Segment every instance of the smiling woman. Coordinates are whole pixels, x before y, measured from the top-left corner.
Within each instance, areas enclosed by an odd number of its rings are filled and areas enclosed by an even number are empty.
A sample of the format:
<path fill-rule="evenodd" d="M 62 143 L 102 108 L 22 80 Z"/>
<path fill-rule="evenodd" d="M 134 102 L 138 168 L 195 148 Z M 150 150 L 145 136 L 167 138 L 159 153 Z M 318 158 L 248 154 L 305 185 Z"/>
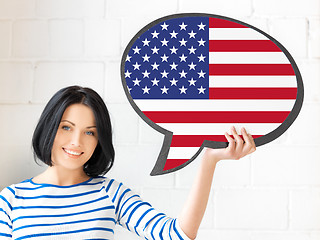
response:
<path fill-rule="evenodd" d="M 206 208 L 215 167 L 218 161 L 225 159 L 238 159 L 254 151 L 255 147 L 253 138 L 242 128 L 243 141 L 233 127 L 232 131 L 234 139 L 226 133 L 226 137 L 230 145 L 224 149 L 207 149 L 204 155 L 197 175 L 189 196 L 178 219 L 169 217 L 162 213 L 155 210 L 149 203 L 144 201 L 131 190 L 115 180 L 102 175 L 108 172 L 113 165 L 114 155 L 110 120 L 108 110 L 101 97 L 92 89 L 73 86 L 59 90 L 51 99 L 46 106 L 36 127 L 32 141 L 35 157 L 49 166 L 42 174 L 6 188 L 0 193 L 0 235 L 1 239 L 90 239 L 114 239 L 114 225 L 118 224 L 141 237 L 147 239 L 166 239 L 179 240 L 195 238 Z"/>

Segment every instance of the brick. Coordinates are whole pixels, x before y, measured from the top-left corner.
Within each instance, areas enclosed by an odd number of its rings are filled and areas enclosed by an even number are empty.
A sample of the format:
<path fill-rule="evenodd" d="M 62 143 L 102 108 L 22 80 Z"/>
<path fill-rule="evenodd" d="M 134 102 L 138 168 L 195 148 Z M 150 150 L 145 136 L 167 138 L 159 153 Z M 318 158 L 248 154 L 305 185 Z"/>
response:
<path fill-rule="evenodd" d="M 219 162 L 216 167 L 212 184 L 213 188 L 225 186 L 244 186 L 250 184 L 250 161 L 249 156 L 238 161 L 234 160 L 224 160 Z M 177 187 L 186 187 L 191 185 L 193 181 L 195 174 L 198 170 L 202 157 L 201 153 L 193 162 L 178 172 L 177 173 Z"/>
<path fill-rule="evenodd" d="M 303 17 L 316 16 L 320 14 L 320 4 L 318 0 L 310 0 L 306 2 L 300 1 L 281 0 L 281 1 L 276 0 L 264 1 L 257 0 L 253 0 L 254 15 L 261 16 L 290 16 Z"/>
<path fill-rule="evenodd" d="M 312 19 L 310 20 L 309 21 L 309 46 L 308 50 L 309 52 L 309 56 L 313 58 L 320 58 L 320 48 L 319 44 L 320 40 L 320 20 L 318 19 Z"/>
<path fill-rule="evenodd" d="M 39 105 L 0 105 L 0 111 L 1 121 L 0 130 L 5 137 L 0 138 L 0 145 L 5 146 L 26 145 L 31 146 L 31 142 L 34 129 L 39 118 L 42 110 L 43 106 Z"/>
<path fill-rule="evenodd" d="M 37 15 L 41 17 L 52 18 L 71 18 L 94 17 L 100 17 L 98 18 L 104 17 L 104 11 L 105 5 L 104 0 L 97 0 L 93 1 L 87 0 L 37 0 L 37 6 L 36 11 Z"/>
<path fill-rule="evenodd" d="M 286 191 L 270 189 L 231 189 L 227 190 L 220 190 L 216 192 L 214 212 L 215 212 L 215 226 L 219 229 L 257 229 L 261 230 L 266 229 L 270 230 L 273 229 L 286 229 L 288 217 L 287 213 L 288 195 Z"/>
<path fill-rule="evenodd" d="M 174 176 L 173 174 L 162 176 L 150 176 L 150 173 L 156 160 L 158 150 L 156 146 L 150 146 L 135 144 L 137 145 L 115 145 L 116 155 L 114 165 L 111 170 L 107 174 L 108 178 L 109 177 L 115 178 L 117 181 L 122 182 L 127 186 L 131 188 L 138 188 L 149 187 L 156 188 L 163 187 L 172 188 L 174 184 Z"/>
<path fill-rule="evenodd" d="M 123 88 L 120 71 L 120 61 L 116 61 L 118 62 L 107 62 L 106 65 L 106 69 L 105 90 L 105 98 L 108 103 L 125 103 L 129 104 L 125 92 Z"/>
<path fill-rule="evenodd" d="M 37 64 L 35 72 L 35 83 L 34 92 L 32 100 L 34 102 L 46 103 L 53 95 L 55 93 L 62 88 L 72 85 L 79 85 L 84 87 L 88 87 L 92 88 L 96 91 L 103 97 L 103 88 L 105 75 L 104 74 L 104 64 L 101 62 L 41 62 Z"/>
<path fill-rule="evenodd" d="M 13 24 L 13 55 L 16 57 L 39 57 L 46 56 L 48 53 L 49 42 L 48 25 L 46 21 L 36 20 L 26 20 L 22 21 L 18 21 Z"/>
<path fill-rule="evenodd" d="M 113 124 L 113 134 L 115 141 L 116 144 L 133 144 L 138 142 L 138 117 L 131 107 L 130 105 L 124 104 L 108 104 L 108 106 L 111 117 Z"/>
<path fill-rule="evenodd" d="M 304 95 L 305 101 L 318 102 L 320 99 L 320 81 L 319 83 L 320 75 L 320 67 L 319 69 L 320 64 L 320 60 L 299 60 L 301 61 L 297 61 L 298 66 L 301 73 L 304 84 L 304 89 L 305 93 Z"/>
<path fill-rule="evenodd" d="M 320 144 L 319 133 L 320 135 L 320 124 L 319 126 L 320 118 L 320 108 L 319 104 L 307 102 L 304 102 L 301 111 L 296 119 L 292 125 L 288 130 L 288 139 L 286 143 L 291 145 L 304 146 L 312 146 L 316 145 L 319 146 Z"/>
<path fill-rule="evenodd" d="M 118 18 L 129 17 L 133 22 L 139 17 L 151 16 L 155 19 L 171 14 L 175 13 L 177 10 L 177 0 L 150 1 L 146 0 L 138 0 L 134 1 L 128 0 L 124 0 L 120 1 L 106 1 L 106 17 L 114 17 Z"/>
<path fill-rule="evenodd" d="M 32 74 L 33 70 L 30 63 L 16 62 L 2 62 L 0 65 L 0 103 L 27 103 L 30 101 L 32 94 L 32 85 L 33 81 Z"/>
<path fill-rule="evenodd" d="M 52 56 L 57 57 L 71 57 L 82 56 L 84 49 L 84 41 L 83 36 L 84 34 L 82 21 L 78 20 L 53 20 L 49 22 L 50 36 L 50 52 Z"/>
<path fill-rule="evenodd" d="M 11 25 L 12 25 L 10 21 L 0 21 L 0 37 L 1 35 L 0 42 L 0 57 L 9 57 L 9 56 L 11 53 L 10 49 L 11 47 Z"/>
<path fill-rule="evenodd" d="M 23 145 L 17 144 L 6 146 L 0 145 L 0 149 L 2 156 L 0 160 L 0 190 L 12 184 L 17 183 L 30 178 L 41 173 L 41 172 L 45 170 L 45 167 L 41 167 L 36 164 L 33 159 L 33 155 L 31 151 L 30 144 L 26 143 Z"/>
<path fill-rule="evenodd" d="M 294 186 L 320 184 L 320 179 L 319 172 L 320 164 L 319 160 L 320 150 L 319 146 L 288 146 L 270 147 L 266 146 L 258 148 L 256 152 L 252 155 L 253 161 L 252 171 L 253 173 L 253 183 L 256 185 L 267 185 L 272 184 L 277 186 L 285 185 L 283 186 L 292 185 Z"/>
<path fill-rule="evenodd" d="M 35 1 L 37 0 L 26 0 L 22 1 L 18 0 L 0 0 L 0 18 L 3 19 L 27 18 L 31 18 L 35 17 Z"/>
<path fill-rule="evenodd" d="M 274 38 L 284 46 L 294 58 L 305 58 L 307 55 L 307 23 L 306 19 L 302 18 L 295 18 L 285 19 L 281 18 L 279 19 L 273 19 L 269 21 L 270 25 L 270 35 Z"/>
<path fill-rule="evenodd" d="M 161 133 L 156 130 L 150 126 L 139 116 L 139 143 L 144 144 L 150 144 L 161 147 L 163 143 L 164 139 L 164 134 Z M 138 113 L 135 112 L 135 113 L 138 117 Z"/>
<path fill-rule="evenodd" d="M 120 37 L 121 35 L 121 25 L 119 20 L 87 20 L 85 23 L 85 47 L 86 55 L 91 56 L 119 56 L 121 49 L 121 41 Z"/>
<path fill-rule="evenodd" d="M 250 0 L 244 0 L 240 1 L 234 0 L 224 0 L 209 1 L 203 0 L 197 1 L 196 5 L 195 2 L 191 0 L 184 0 L 179 2 L 179 12 L 185 13 L 184 12 L 208 13 L 226 16 L 234 18 L 237 18 L 241 16 L 250 16 L 252 12 L 252 5 Z"/>
<path fill-rule="evenodd" d="M 309 233 L 305 232 L 292 232 L 288 231 L 280 232 L 267 232 L 261 231 L 263 232 L 253 232 L 252 235 L 252 240 L 281 240 L 285 239 L 296 240 L 311 240 L 310 235 Z"/>
<path fill-rule="evenodd" d="M 289 210 L 290 212 L 290 227 L 293 229 L 305 230 L 309 230 L 320 229 L 320 223 L 319 219 L 320 213 L 320 191 L 319 187 L 314 189 L 293 190 L 290 196 L 291 198 L 291 202 Z"/>

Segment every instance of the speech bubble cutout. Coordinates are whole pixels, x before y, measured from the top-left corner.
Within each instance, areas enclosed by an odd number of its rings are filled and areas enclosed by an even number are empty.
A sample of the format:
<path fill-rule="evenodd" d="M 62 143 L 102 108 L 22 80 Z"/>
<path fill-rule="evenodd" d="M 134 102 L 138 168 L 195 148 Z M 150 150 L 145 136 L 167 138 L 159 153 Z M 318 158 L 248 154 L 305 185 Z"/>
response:
<path fill-rule="evenodd" d="M 300 72 L 293 58 L 289 53 L 278 41 L 259 29 L 243 22 L 222 16 L 206 14 L 191 13 L 166 16 L 152 22 L 139 31 L 130 42 L 124 52 L 121 64 L 121 76 L 124 89 L 131 105 L 143 120 L 156 130 L 165 135 L 162 148 L 151 175 L 158 175 L 172 172 L 183 168 L 196 158 L 204 147 L 215 148 L 225 148 L 228 144 L 223 134 L 233 125 L 237 128 L 244 127 L 253 136 L 256 146 L 261 146 L 277 138 L 287 130 L 299 114 L 303 101 L 303 84 Z"/>

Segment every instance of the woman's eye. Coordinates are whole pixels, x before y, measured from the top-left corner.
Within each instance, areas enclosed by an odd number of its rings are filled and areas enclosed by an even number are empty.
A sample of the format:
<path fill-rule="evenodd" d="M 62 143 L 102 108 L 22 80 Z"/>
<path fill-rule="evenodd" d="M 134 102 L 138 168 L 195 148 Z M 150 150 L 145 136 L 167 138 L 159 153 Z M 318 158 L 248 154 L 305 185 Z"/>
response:
<path fill-rule="evenodd" d="M 66 126 L 62 126 L 62 129 L 67 130 L 67 131 L 70 130 L 70 127 Z"/>
<path fill-rule="evenodd" d="M 86 135 L 94 136 L 94 132 L 90 131 L 88 131 L 87 130 Z"/>

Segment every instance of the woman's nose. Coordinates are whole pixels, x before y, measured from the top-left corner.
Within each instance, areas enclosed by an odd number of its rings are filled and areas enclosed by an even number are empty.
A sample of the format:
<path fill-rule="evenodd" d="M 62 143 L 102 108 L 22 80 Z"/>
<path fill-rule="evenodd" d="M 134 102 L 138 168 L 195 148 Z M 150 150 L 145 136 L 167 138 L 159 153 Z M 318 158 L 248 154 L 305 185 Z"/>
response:
<path fill-rule="evenodd" d="M 81 146 L 81 134 L 79 132 L 75 131 L 76 132 L 73 132 L 71 140 L 71 145 L 77 146 L 77 147 Z"/>

